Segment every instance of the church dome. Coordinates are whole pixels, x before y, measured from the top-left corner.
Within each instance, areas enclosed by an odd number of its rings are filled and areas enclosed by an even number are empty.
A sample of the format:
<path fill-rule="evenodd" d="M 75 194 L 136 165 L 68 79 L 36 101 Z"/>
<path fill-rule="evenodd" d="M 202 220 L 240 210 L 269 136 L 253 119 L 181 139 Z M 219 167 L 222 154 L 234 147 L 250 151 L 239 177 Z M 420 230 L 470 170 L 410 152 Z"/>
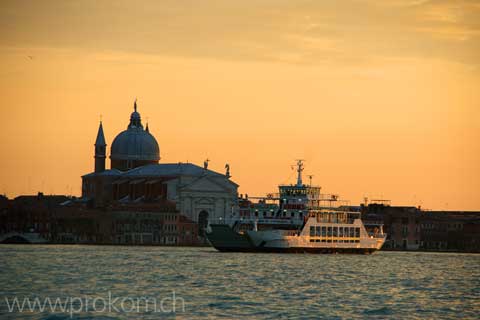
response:
<path fill-rule="evenodd" d="M 118 134 L 113 141 L 111 147 L 111 152 L 110 156 L 111 160 L 111 167 L 116 169 L 125 170 L 148 164 L 157 163 L 160 159 L 160 153 L 159 146 L 154 136 L 149 133 L 148 124 L 146 129 L 143 128 L 140 115 L 137 111 L 136 101 L 134 107 L 134 111 L 131 115 L 129 124 L 127 129 Z"/>
<path fill-rule="evenodd" d="M 132 129 L 130 128 L 117 135 L 112 144 L 111 149 L 111 159 L 126 160 L 154 160 L 158 161 L 160 159 L 159 152 L 159 146 L 155 138 L 148 132 L 142 129 Z"/>

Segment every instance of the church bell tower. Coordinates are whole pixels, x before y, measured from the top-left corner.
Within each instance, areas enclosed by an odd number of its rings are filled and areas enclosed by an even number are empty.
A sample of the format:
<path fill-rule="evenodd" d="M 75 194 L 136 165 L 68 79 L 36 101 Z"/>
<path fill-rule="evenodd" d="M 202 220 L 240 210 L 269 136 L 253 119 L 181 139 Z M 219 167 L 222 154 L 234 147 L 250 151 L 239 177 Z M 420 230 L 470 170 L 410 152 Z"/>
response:
<path fill-rule="evenodd" d="M 94 154 L 95 162 L 95 166 L 94 171 L 97 173 L 105 171 L 106 151 L 106 144 L 103 129 L 102 123 L 100 120 L 100 123 L 95 144 L 95 156 Z"/>

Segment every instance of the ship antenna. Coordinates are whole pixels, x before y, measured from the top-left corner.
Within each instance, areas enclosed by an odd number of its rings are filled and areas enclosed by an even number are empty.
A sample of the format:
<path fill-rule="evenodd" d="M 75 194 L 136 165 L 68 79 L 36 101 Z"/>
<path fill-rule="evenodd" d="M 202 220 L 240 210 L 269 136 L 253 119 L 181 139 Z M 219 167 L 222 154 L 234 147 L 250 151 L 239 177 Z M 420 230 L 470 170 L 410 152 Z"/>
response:
<path fill-rule="evenodd" d="M 298 175 L 297 180 L 297 186 L 301 186 L 303 185 L 302 178 L 302 173 L 304 169 L 303 159 L 298 159 L 297 162 L 297 171 Z"/>

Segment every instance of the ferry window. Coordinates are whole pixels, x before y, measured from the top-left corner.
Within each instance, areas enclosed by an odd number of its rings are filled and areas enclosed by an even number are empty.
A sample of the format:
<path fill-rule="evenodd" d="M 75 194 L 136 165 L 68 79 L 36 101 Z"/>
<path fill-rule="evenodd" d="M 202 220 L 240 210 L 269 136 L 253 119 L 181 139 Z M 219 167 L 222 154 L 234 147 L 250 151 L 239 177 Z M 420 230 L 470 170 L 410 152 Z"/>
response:
<path fill-rule="evenodd" d="M 355 237 L 360 237 L 360 228 L 355 228 Z"/>
<path fill-rule="evenodd" d="M 327 230 L 325 226 L 322 226 L 322 236 L 325 237 L 326 237 L 327 233 Z"/>
<path fill-rule="evenodd" d="M 291 212 L 291 217 L 294 217 L 295 215 L 295 213 L 293 212 Z"/>
<path fill-rule="evenodd" d="M 349 229 L 349 237 L 354 237 L 354 229 L 355 228 L 351 227 Z"/>
<path fill-rule="evenodd" d="M 343 229 L 344 231 L 343 227 L 339 227 L 339 235 L 337 236 L 342 237 L 343 237 Z"/>
<path fill-rule="evenodd" d="M 314 236 L 315 234 L 315 228 L 316 227 L 312 226 L 310 228 L 310 236 Z"/>
<path fill-rule="evenodd" d="M 327 234 L 329 237 L 332 236 L 332 227 L 328 227 L 327 232 Z"/>
<path fill-rule="evenodd" d="M 333 236 L 336 237 L 338 233 L 337 230 L 338 232 L 338 228 L 337 227 L 333 227 Z"/>
<path fill-rule="evenodd" d="M 316 236 L 320 236 L 321 234 L 321 228 L 322 227 L 318 226 L 316 228 Z"/>

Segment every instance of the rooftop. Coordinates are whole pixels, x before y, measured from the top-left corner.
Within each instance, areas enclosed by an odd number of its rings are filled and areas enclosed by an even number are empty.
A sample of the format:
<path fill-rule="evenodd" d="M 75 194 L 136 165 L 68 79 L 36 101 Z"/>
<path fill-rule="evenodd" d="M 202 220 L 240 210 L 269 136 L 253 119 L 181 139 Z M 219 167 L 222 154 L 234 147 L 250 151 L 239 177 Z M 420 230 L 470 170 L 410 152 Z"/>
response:
<path fill-rule="evenodd" d="M 93 172 L 85 175 L 82 177 L 103 176 L 113 176 L 129 178 L 140 177 L 156 177 L 177 176 L 181 175 L 192 176 L 198 176 L 207 175 L 227 178 L 225 175 L 199 166 L 191 163 L 171 163 L 151 164 L 139 167 L 123 172 L 116 169 L 112 169 L 97 173 Z"/>

